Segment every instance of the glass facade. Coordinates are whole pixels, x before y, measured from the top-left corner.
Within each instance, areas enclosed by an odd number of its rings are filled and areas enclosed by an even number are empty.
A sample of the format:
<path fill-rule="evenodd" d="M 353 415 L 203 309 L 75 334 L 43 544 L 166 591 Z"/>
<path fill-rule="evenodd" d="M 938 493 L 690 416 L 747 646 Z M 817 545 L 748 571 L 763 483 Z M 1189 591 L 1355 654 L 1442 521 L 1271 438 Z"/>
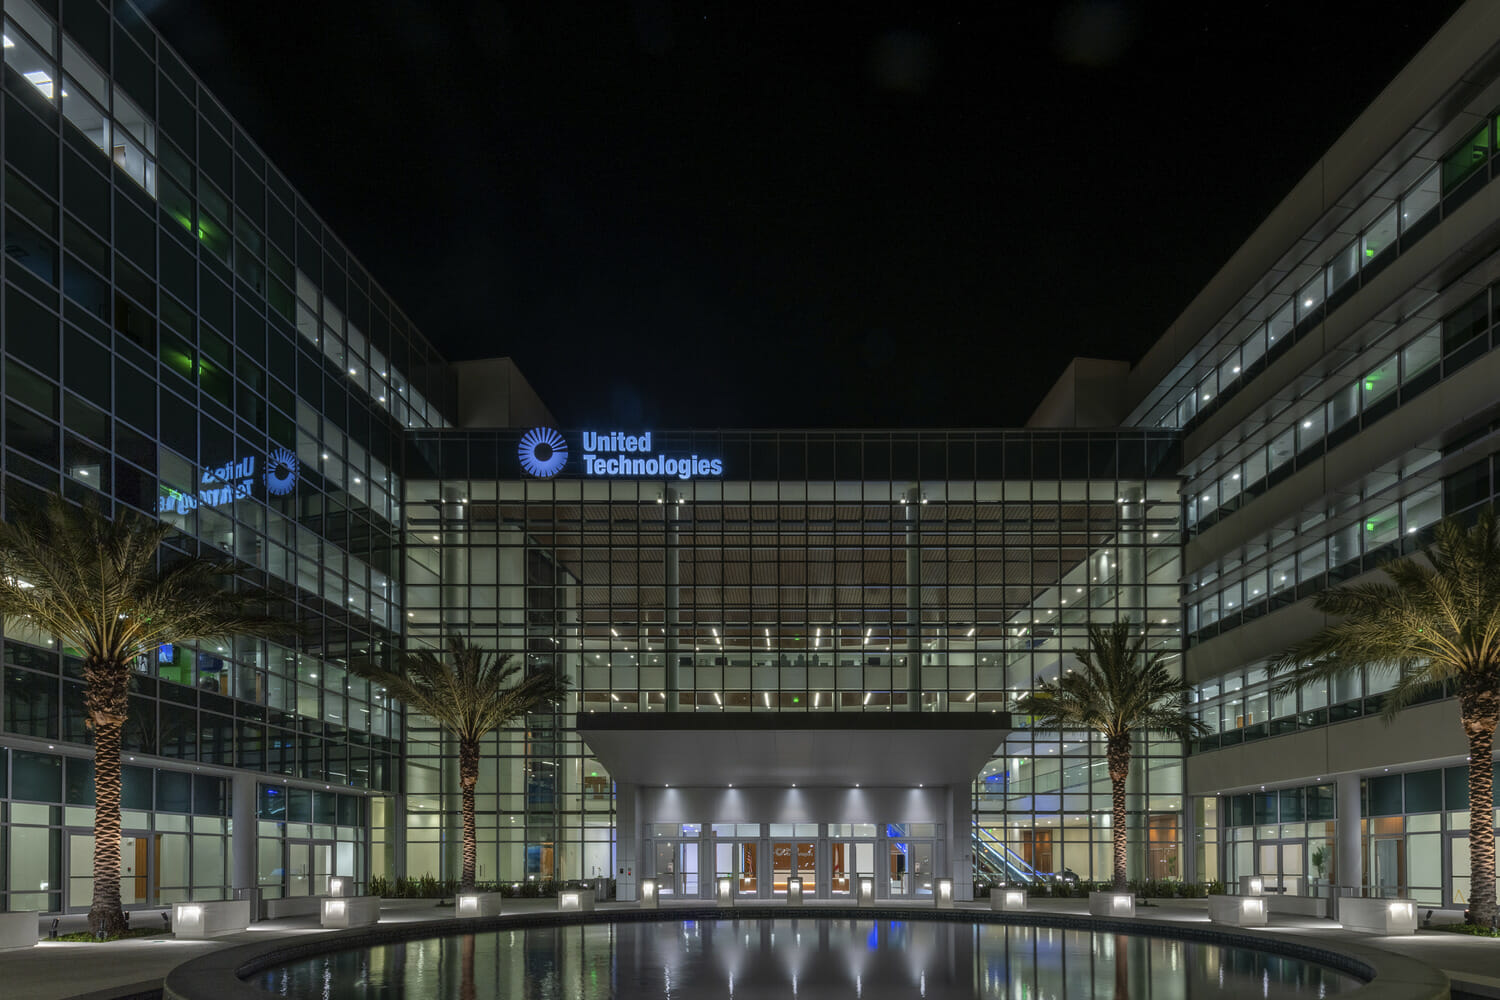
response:
<path fill-rule="evenodd" d="M 1158 649 L 1179 649 L 1180 512 L 1173 435 L 1160 433 L 758 432 L 654 436 L 656 452 L 719 458 L 723 477 L 683 480 L 597 479 L 576 459 L 554 479 L 521 476 L 517 432 L 413 433 L 404 500 L 408 637 L 434 647 L 454 632 L 485 647 L 525 652 L 528 669 L 560 669 L 574 687 L 564 711 L 493 738 L 480 775 L 480 812 L 495 818 L 481 833 L 481 865 L 501 879 L 585 877 L 609 869 L 615 810 L 609 776 L 570 730 L 572 713 L 1006 711 L 1042 677 L 1056 678 L 1093 625 L 1126 617 L 1148 628 Z M 1101 746 L 1085 736 L 1027 729 L 1010 737 L 973 787 L 982 852 L 999 874 L 1010 855 L 1042 871 L 1104 872 L 1110 831 L 1094 818 L 1109 807 Z M 459 808 L 453 758 L 437 733 L 411 719 L 407 746 L 409 871 L 449 872 Z M 1176 854 L 1183 781 L 1178 743 L 1143 743 L 1130 794 L 1132 813 L 1160 845 L 1163 871 Z"/>
<path fill-rule="evenodd" d="M 292 813 L 259 817 L 287 843 L 312 836 L 298 824 L 325 824 L 363 872 L 373 845 L 378 870 L 390 867 L 384 834 L 370 831 L 373 805 L 399 790 L 401 708 L 343 669 L 350 655 L 386 656 L 401 643 L 398 462 L 405 428 L 446 426 L 452 381 L 442 360 L 130 3 L 4 1 L 3 218 L 3 468 L 5 497 L 22 500 L 49 489 L 162 518 L 175 527 L 165 552 L 233 556 L 247 565 L 242 583 L 277 590 L 306 639 L 294 648 L 256 640 L 163 649 L 138 665 L 126 749 L 171 776 L 181 764 L 253 772 L 300 795 L 346 793 L 356 810 L 330 825 Z M 50 637 L 14 620 L 4 622 L 3 735 L 14 747 L 84 746 L 81 664 Z M 82 816 L 69 799 L 67 821 L 26 827 L 60 867 L 50 896 L 15 902 L 47 909 L 77 905 L 70 885 L 89 856 L 69 830 Z M 174 889 L 227 893 L 230 869 L 193 846 L 190 882 L 169 873 L 170 851 L 147 901 L 168 902 Z M 268 892 L 296 891 L 293 862 L 262 865 Z M 145 803 L 146 831 L 177 820 Z M 208 835 L 196 815 L 191 830 L 163 832 L 164 837 Z M 220 840 L 231 818 L 227 805 L 215 814 Z M 12 807 L 29 816 L 44 814 L 17 796 Z"/>

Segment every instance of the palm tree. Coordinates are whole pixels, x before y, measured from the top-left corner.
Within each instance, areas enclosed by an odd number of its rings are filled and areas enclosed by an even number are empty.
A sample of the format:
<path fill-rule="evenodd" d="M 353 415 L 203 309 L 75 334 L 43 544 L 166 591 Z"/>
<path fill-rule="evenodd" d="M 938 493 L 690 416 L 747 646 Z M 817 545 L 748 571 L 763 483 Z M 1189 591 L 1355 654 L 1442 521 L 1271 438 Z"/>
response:
<path fill-rule="evenodd" d="M 124 510 L 112 520 L 95 506 L 75 507 L 53 493 L 40 508 L 13 505 L 14 520 L 0 523 L 0 614 L 21 617 L 75 651 L 84 661 L 86 723 L 93 735 L 95 790 L 93 894 L 88 923 L 93 933 L 116 934 L 125 927 L 120 894 L 121 840 L 121 744 L 128 713 L 133 662 L 165 645 L 290 631 L 289 624 L 262 614 L 266 598 L 263 594 L 224 589 L 239 564 L 193 557 L 158 565 L 159 546 L 175 528 Z"/>
<path fill-rule="evenodd" d="M 1470 920 L 1487 927 L 1497 914 L 1492 765 L 1495 733 L 1500 719 L 1500 533 L 1494 508 L 1486 508 L 1469 529 L 1450 517 L 1436 525 L 1434 542 L 1423 550 L 1424 561 L 1403 556 L 1382 566 L 1386 580 L 1331 589 L 1318 594 L 1312 602 L 1318 611 L 1341 619 L 1309 638 L 1293 645 L 1271 664 L 1271 672 L 1284 677 L 1273 690 L 1284 693 L 1365 668 L 1396 677 L 1395 686 L 1383 695 L 1386 721 L 1417 699 L 1441 693 L 1448 684 L 1458 695 L 1461 722 L 1469 745 L 1470 858 L 1472 879 Z"/>
<path fill-rule="evenodd" d="M 351 664 L 351 671 L 383 686 L 389 694 L 412 710 L 428 717 L 458 742 L 463 819 L 463 865 L 461 889 L 474 889 L 477 848 L 475 790 L 478 781 L 481 740 L 495 730 L 561 696 L 567 689 L 567 681 L 554 671 L 532 673 L 512 683 L 522 666 L 513 657 L 496 655 L 454 638 L 449 642 L 447 659 L 427 650 L 405 653 L 394 672 L 367 662 Z"/>
<path fill-rule="evenodd" d="M 1062 673 L 1056 682 L 1038 680 L 1036 689 L 1018 700 L 1017 713 L 1035 716 L 1040 728 L 1088 728 L 1105 736 L 1108 768 L 1112 784 L 1113 889 L 1122 892 L 1127 886 L 1126 782 L 1131 762 L 1131 738 L 1136 731 L 1168 732 L 1184 740 L 1207 729 L 1185 711 L 1188 683 L 1168 670 L 1166 651 L 1146 652 L 1148 637 L 1145 629 L 1133 630 L 1128 619 L 1108 625 L 1090 625 L 1088 648 L 1074 652 L 1083 669 Z"/>

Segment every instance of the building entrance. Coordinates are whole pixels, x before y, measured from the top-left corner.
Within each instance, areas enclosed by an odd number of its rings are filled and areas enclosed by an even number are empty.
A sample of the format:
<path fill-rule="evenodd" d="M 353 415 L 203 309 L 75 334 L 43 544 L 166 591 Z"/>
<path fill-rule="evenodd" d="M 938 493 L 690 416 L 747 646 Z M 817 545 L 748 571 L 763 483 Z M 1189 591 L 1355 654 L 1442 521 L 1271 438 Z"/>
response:
<path fill-rule="evenodd" d="M 853 896 L 856 892 L 858 879 L 862 876 L 873 877 L 876 873 L 874 841 L 833 840 L 829 842 L 829 877 L 828 892 L 835 897 Z"/>
<path fill-rule="evenodd" d="M 929 895 L 933 892 L 933 869 L 934 845 L 932 840 L 894 840 L 889 840 L 888 861 L 889 897 L 894 898 L 906 898 Z"/>
<path fill-rule="evenodd" d="M 788 879 L 794 875 L 802 879 L 804 897 L 816 896 L 817 892 L 817 846 L 815 841 L 773 841 L 771 846 L 772 856 L 772 890 L 774 895 L 785 895 L 788 887 Z"/>
<path fill-rule="evenodd" d="M 714 844 L 716 878 L 727 877 L 732 879 L 736 895 L 758 897 L 760 884 L 759 873 L 760 846 L 758 841 L 749 840 L 719 841 Z"/>
<path fill-rule="evenodd" d="M 663 896 L 695 898 L 700 895 L 699 841 L 695 840 L 669 840 L 655 842 L 655 869 L 659 893 Z"/>

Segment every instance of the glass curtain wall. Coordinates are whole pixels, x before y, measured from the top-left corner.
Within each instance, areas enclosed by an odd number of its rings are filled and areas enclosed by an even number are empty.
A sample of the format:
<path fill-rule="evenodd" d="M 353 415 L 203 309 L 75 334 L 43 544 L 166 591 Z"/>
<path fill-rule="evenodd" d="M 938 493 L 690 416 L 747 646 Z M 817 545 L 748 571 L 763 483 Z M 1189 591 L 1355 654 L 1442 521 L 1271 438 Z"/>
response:
<path fill-rule="evenodd" d="M 724 455 L 725 478 L 703 481 L 519 477 L 514 436 L 498 433 L 419 436 L 407 465 L 437 464 L 453 478 L 408 475 L 405 500 L 407 630 L 410 641 L 438 646 L 449 634 L 526 658 L 527 669 L 560 669 L 573 685 L 565 710 L 493 736 L 483 757 L 479 793 L 481 879 L 581 878 L 610 872 L 614 815 L 610 779 L 570 729 L 573 712 L 1006 712 L 1037 680 L 1069 669 L 1090 625 L 1127 618 L 1150 630 L 1153 647 L 1180 649 L 1177 482 L 1154 478 L 1170 442 L 1150 435 L 761 433 L 658 442 L 684 454 Z M 1107 863 L 1109 786 L 1101 745 L 1082 734 L 1033 731 L 1018 717 L 1017 730 L 978 779 L 975 798 L 980 870 L 1002 877 L 1014 863 L 1095 878 Z M 459 825 L 454 749 L 418 718 L 408 718 L 408 873 L 453 874 Z M 1153 843 L 1152 874 L 1176 872 L 1181 806 L 1181 746 L 1143 740 L 1130 791 L 1134 835 Z"/>

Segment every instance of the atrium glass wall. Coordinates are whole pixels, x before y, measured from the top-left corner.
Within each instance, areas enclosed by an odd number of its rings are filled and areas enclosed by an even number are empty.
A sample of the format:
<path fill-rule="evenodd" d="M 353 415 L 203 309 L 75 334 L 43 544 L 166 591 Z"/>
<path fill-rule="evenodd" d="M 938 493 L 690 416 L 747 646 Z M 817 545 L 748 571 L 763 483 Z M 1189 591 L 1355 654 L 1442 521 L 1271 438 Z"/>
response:
<path fill-rule="evenodd" d="M 721 459 L 724 477 L 668 481 L 589 476 L 579 459 L 553 479 L 525 479 L 518 470 L 516 433 L 414 433 L 407 459 L 405 605 L 409 641 L 436 645 L 455 633 L 486 647 L 526 655 L 528 669 L 561 669 L 574 686 L 564 712 L 500 734 L 485 755 L 479 791 L 482 878 L 577 878 L 611 871 L 612 782 L 568 728 L 573 712 L 772 712 L 1007 711 L 1037 680 L 1069 668 L 1090 624 L 1128 618 L 1149 629 L 1156 647 L 1179 650 L 1179 484 L 1167 476 L 1174 438 L 1163 433 L 827 432 L 657 435 L 653 451 Z M 1080 735 L 1028 730 L 1010 737 L 975 786 L 982 861 L 1001 876 L 1009 865 L 1092 876 L 1107 867 L 1109 784 L 1100 745 Z M 408 873 L 454 871 L 440 845 L 456 841 L 458 800 L 451 748 L 418 719 L 408 724 Z M 1148 870 L 1168 874 L 1177 863 L 1181 804 L 1181 746 L 1143 743 L 1129 802 L 1139 836 L 1154 845 Z"/>
<path fill-rule="evenodd" d="M 394 791 L 401 708 L 343 670 L 350 655 L 386 656 L 400 642 L 399 459 L 404 428 L 445 426 L 452 399 L 447 367 L 400 311 L 129 2 L 3 0 L 3 139 L 0 339 L 4 348 L 0 413 L 4 494 L 8 502 L 48 491 L 162 518 L 175 528 L 167 552 L 235 557 L 247 565 L 243 583 L 277 590 L 300 639 L 287 645 L 247 640 L 163 649 L 139 663 L 126 749 L 141 758 L 252 771 L 295 789 Z M 5 623 L 2 732 L 24 743 L 84 749 L 79 662 L 51 638 L 14 619 Z M 352 829 L 361 855 L 370 845 L 363 805 Z"/>

